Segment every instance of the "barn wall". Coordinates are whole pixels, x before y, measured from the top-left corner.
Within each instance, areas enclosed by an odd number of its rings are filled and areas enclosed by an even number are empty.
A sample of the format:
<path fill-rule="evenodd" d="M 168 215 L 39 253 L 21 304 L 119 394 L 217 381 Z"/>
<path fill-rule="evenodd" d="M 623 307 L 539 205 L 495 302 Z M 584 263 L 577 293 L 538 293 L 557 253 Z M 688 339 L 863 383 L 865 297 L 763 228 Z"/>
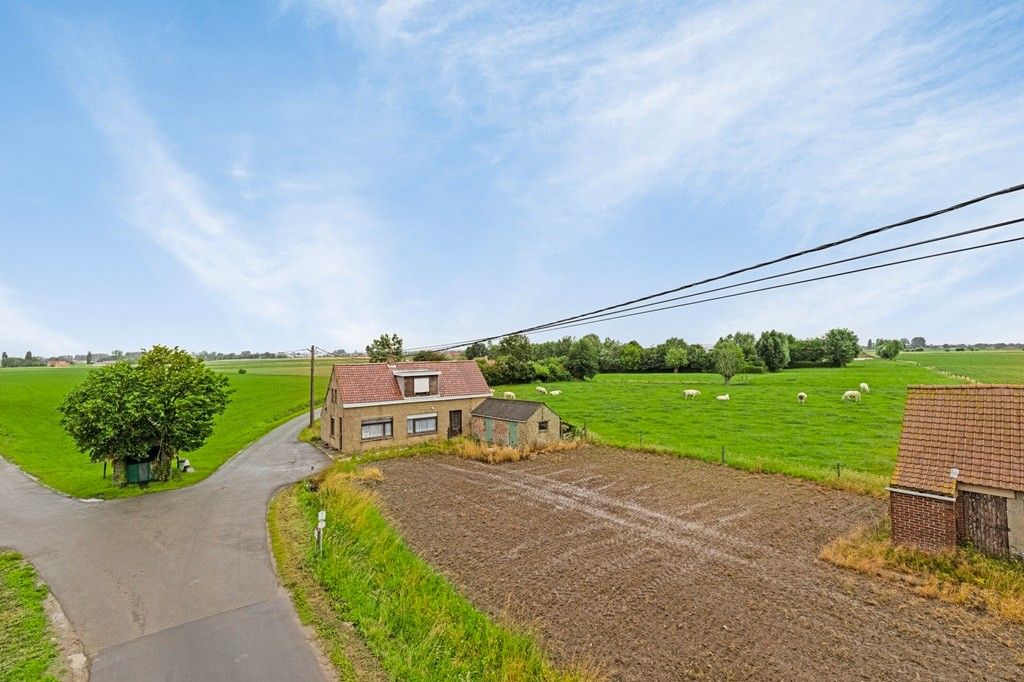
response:
<path fill-rule="evenodd" d="M 893 491 L 890 495 L 890 515 L 892 522 L 892 538 L 897 543 L 916 547 L 929 551 L 945 551 L 955 548 L 957 540 L 957 523 L 954 502 L 934 499 Z"/>
<path fill-rule="evenodd" d="M 1024 493 L 1017 493 L 1016 498 L 1007 501 L 1007 512 L 1009 532 L 1009 547 L 1011 556 L 1020 559 L 1024 559 Z"/>

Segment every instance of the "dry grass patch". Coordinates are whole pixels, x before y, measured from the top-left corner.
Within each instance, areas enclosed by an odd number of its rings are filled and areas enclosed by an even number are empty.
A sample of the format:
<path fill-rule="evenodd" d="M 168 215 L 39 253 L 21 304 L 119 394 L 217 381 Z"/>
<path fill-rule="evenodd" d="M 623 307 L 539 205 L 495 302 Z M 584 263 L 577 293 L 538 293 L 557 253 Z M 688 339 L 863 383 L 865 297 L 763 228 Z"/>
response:
<path fill-rule="evenodd" d="M 819 558 L 834 564 L 864 573 L 901 581 L 909 585 L 921 596 L 951 603 L 982 608 L 992 614 L 1013 622 L 1024 623 L 1024 562 L 1001 560 L 980 553 L 970 548 L 960 548 L 952 552 L 932 554 L 892 543 L 888 521 L 875 528 L 861 529 L 848 536 L 837 539 L 823 549 Z"/>
<path fill-rule="evenodd" d="M 440 442 L 437 446 L 437 452 L 467 459 L 493 464 L 497 464 L 531 459 L 538 454 L 574 450 L 582 446 L 586 442 L 581 440 L 561 440 L 546 444 L 534 444 L 517 447 L 511 447 L 486 443 L 465 437 L 461 437 Z"/>

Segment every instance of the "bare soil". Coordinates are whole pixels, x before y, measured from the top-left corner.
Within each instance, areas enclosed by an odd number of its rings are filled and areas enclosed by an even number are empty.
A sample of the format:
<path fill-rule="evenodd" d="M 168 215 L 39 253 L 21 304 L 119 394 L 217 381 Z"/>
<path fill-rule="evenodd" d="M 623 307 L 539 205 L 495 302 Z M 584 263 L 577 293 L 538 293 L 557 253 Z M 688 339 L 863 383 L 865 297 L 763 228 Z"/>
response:
<path fill-rule="evenodd" d="M 857 526 L 874 523 L 884 514 L 885 502 L 777 476 L 752 474 L 693 460 L 600 447 L 590 447 L 497 466 L 451 458 L 414 458 L 379 462 L 386 480 L 375 484 L 388 516 L 411 547 L 454 582 L 475 604 L 497 617 L 511 618 L 535 628 L 556 663 L 590 661 L 609 678 L 622 680 L 727 679 L 1021 679 L 1024 674 L 1024 629 L 979 612 L 920 597 L 903 585 L 846 571 L 816 559 L 823 544 Z"/>

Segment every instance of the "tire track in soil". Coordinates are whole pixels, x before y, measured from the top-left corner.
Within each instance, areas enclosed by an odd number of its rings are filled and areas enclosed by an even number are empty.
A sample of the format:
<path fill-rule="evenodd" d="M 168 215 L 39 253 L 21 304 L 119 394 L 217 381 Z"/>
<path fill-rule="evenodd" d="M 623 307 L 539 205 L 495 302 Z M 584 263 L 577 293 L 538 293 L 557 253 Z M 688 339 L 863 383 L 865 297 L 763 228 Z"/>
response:
<path fill-rule="evenodd" d="M 594 659 L 615 679 L 637 680 L 709 677 L 717 679 L 784 678 L 1021 679 L 1023 629 L 966 610 L 917 597 L 906 588 L 844 571 L 816 560 L 818 550 L 828 539 L 879 517 L 885 506 L 880 501 L 777 477 L 745 473 L 690 460 L 604 448 L 587 449 L 499 467 L 452 459 L 384 461 L 385 481 L 378 486 L 387 512 L 411 546 L 456 582 L 475 603 L 495 614 L 508 613 L 539 628 L 550 651 L 560 660 Z"/>

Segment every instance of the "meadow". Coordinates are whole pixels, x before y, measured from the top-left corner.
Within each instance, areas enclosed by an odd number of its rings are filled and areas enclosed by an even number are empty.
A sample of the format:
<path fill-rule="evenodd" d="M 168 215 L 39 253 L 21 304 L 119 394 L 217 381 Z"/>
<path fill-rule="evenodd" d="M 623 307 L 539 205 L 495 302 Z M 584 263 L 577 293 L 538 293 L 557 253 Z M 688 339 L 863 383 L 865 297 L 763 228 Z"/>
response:
<path fill-rule="evenodd" d="M 542 395 L 531 385 L 497 387 L 496 395 L 511 389 L 521 399 L 544 400 L 564 419 L 603 443 L 632 448 L 651 448 L 710 461 L 720 461 L 724 447 L 727 464 L 741 468 L 785 474 L 880 495 L 888 481 L 895 461 L 907 384 L 958 384 L 957 380 L 908 361 L 861 360 L 842 368 L 792 369 L 773 374 L 740 375 L 727 387 L 720 376 L 709 374 L 602 374 L 589 381 L 545 384 L 548 389 L 561 389 L 561 396 Z M 857 388 L 864 381 L 872 388 L 859 402 L 842 402 L 843 391 Z M 703 394 L 695 399 L 684 399 L 684 389 L 698 388 Z M 808 394 L 807 404 L 799 405 L 796 395 L 801 391 Z M 1012 369 L 1024 371 L 1024 352 Z M 729 402 L 715 400 L 717 395 L 730 394 Z"/>
<path fill-rule="evenodd" d="M 982 383 L 1007 383 L 1020 384 L 1024 383 L 1024 351 L 928 351 L 917 353 L 907 353 L 900 356 L 901 360 L 911 361 L 935 370 L 970 377 Z"/>
<path fill-rule="evenodd" d="M 204 446 L 197 451 L 184 454 L 196 470 L 164 483 L 152 483 L 144 489 L 134 486 L 122 488 L 111 484 L 109 478 L 103 479 L 103 463 L 93 463 L 79 451 L 60 425 L 58 408 L 65 395 L 83 379 L 90 368 L 80 365 L 64 368 L 7 368 L 0 371 L 0 454 L 50 486 L 77 497 L 115 498 L 180 487 L 204 479 L 229 458 L 273 428 L 308 409 L 308 360 L 295 359 L 213 361 L 207 364 L 228 377 L 233 391 L 230 404 L 217 421 L 213 433 Z M 315 391 L 317 402 L 324 398 L 331 363 L 336 361 L 317 361 Z M 241 367 L 246 374 L 237 373 Z"/>

